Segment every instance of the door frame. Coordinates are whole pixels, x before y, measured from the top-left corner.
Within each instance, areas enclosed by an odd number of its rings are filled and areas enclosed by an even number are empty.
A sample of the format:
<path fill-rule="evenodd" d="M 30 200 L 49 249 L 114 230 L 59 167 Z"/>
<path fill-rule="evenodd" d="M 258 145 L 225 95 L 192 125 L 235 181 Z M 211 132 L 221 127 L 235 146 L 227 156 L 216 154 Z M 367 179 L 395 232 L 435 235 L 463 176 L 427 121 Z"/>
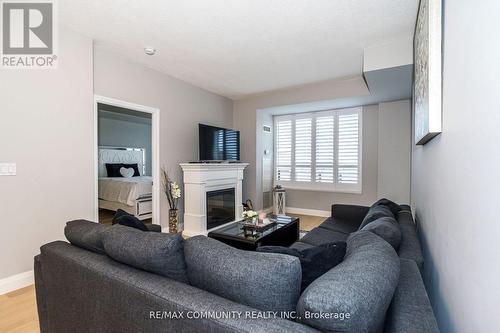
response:
<path fill-rule="evenodd" d="M 160 119 L 160 109 L 116 99 L 94 94 L 94 144 L 93 148 L 94 164 L 94 218 L 98 223 L 99 219 L 98 190 L 98 103 L 105 104 L 130 109 L 136 111 L 148 113 L 152 115 L 152 175 L 153 180 L 152 199 L 152 223 L 160 225 L 160 171 L 160 133 L 159 129 Z"/>

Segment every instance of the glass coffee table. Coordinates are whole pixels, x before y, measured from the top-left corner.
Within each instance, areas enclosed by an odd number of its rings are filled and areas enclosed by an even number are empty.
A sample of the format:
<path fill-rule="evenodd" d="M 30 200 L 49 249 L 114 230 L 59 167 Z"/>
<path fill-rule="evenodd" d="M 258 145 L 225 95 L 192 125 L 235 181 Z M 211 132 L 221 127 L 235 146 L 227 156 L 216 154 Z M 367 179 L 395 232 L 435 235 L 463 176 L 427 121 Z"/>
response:
<path fill-rule="evenodd" d="M 270 217 L 270 221 L 276 221 L 276 224 L 263 231 L 246 232 L 243 228 L 243 221 L 237 221 L 225 226 L 215 229 L 208 233 L 208 237 L 215 239 L 234 247 L 244 250 L 256 250 L 257 247 L 270 245 L 277 246 L 289 246 L 299 239 L 299 231 L 300 219 L 295 217 L 289 217 L 288 222 L 274 217 Z"/>

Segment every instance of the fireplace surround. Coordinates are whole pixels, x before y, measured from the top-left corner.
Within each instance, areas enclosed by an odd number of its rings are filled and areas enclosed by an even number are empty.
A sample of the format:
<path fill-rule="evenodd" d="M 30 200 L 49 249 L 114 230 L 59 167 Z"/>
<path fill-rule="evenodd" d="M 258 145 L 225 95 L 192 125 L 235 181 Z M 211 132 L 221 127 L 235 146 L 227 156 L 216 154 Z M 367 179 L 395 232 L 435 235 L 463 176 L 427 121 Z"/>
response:
<path fill-rule="evenodd" d="M 243 173 L 248 164 L 244 163 L 182 163 L 180 165 L 183 171 L 184 191 L 185 195 L 184 200 L 184 226 L 183 235 L 189 237 L 197 235 L 207 235 L 210 230 L 222 226 L 240 219 L 243 211 L 242 202 L 242 187 Z M 211 193 L 220 199 L 215 199 L 213 208 L 218 209 L 223 209 L 217 211 L 221 216 L 214 218 L 210 214 L 208 204 L 208 200 Z M 230 196 L 234 190 L 234 211 L 228 201 Z M 226 199 L 226 203 L 221 202 L 221 193 Z"/>

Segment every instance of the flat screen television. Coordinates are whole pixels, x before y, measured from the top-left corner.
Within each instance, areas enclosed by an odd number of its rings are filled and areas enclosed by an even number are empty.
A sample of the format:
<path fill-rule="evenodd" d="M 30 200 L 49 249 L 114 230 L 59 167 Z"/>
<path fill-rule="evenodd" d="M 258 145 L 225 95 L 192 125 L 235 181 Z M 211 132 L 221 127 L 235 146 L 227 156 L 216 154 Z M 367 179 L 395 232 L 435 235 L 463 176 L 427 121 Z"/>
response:
<path fill-rule="evenodd" d="M 239 131 L 200 124 L 199 125 L 199 157 L 200 161 L 240 161 L 240 135 Z"/>

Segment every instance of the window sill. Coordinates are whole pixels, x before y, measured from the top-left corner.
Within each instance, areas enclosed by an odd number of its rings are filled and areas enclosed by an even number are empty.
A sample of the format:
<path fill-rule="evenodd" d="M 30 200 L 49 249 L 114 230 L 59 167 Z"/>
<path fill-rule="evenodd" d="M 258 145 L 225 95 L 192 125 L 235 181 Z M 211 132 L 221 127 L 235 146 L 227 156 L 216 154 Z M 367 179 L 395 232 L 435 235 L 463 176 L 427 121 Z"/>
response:
<path fill-rule="evenodd" d="M 313 185 L 303 185 L 295 183 L 288 183 L 282 182 L 277 184 L 281 185 L 285 190 L 294 190 L 301 191 L 320 192 L 335 193 L 346 194 L 362 194 L 362 189 L 348 189 L 328 188 L 332 186 L 330 184 L 323 186 L 324 182 L 321 186 Z"/>

